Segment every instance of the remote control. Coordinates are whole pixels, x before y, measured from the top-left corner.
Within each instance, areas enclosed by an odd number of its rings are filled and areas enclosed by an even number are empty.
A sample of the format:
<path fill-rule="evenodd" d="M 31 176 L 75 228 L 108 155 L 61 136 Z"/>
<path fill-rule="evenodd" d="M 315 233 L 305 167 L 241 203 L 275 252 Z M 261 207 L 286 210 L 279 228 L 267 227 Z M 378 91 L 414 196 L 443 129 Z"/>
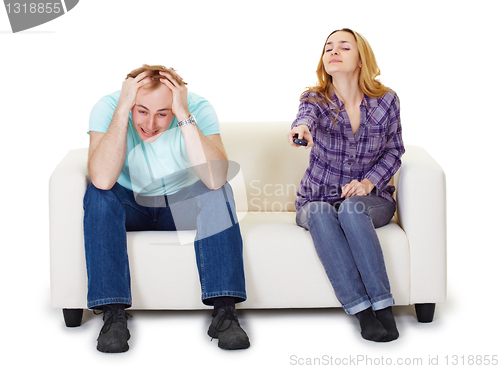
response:
<path fill-rule="evenodd" d="M 298 139 L 298 134 L 296 134 L 293 138 L 293 142 L 296 144 L 303 146 L 307 146 L 308 144 L 309 143 L 305 140 Z"/>

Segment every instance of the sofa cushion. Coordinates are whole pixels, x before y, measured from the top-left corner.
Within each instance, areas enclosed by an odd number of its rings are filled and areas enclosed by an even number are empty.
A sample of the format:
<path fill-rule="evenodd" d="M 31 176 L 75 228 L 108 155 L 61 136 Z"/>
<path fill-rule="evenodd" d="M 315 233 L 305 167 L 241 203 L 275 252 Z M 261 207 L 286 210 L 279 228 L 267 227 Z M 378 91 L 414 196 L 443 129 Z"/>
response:
<path fill-rule="evenodd" d="M 336 307 L 340 306 L 317 255 L 308 231 L 295 225 L 295 213 L 287 212 L 250 212 L 238 214 L 244 245 L 244 258 L 248 300 L 241 304 L 241 308 L 281 308 Z M 200 301 L 200 287 L 196 267 L 194 245 L 195 231 L 182 231 L 178 235 L 174 232 L 128 232 L 128 245 L 132 282 L 133 309 L 201 309 L 206 308 Z M 406 234 L 394 221 L 376 230 L 382 246 L 393 294 L 398 305 L 409 304 L 409 250 Z"/>

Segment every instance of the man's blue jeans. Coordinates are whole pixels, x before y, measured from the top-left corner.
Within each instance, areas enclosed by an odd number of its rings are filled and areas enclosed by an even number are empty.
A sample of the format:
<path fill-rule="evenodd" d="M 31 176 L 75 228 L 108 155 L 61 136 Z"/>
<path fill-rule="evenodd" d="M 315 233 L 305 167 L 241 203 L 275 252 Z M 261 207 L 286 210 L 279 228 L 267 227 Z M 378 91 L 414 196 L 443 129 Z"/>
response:
<path fill-rule="evenodd" d="M 375 195 L 355 196 L 333 204 L 322 202 L 310 202 L 299 209 L 296 216 L 297 224 L 309 230 L 318 255 L 340 303 L 348 314 L 355 314 L 370 307 L 374 310 L 378 310 L 394 305 L 381 248 L 375 229 L 389 223 L 395 212 L 395 205 L 388 200 Z"/>
<path fill-rule="evenodd" d="M 129 266 L 125 231 L 166 230 L 170 231 L 196 229 L 195 247 L 196 259 L 201 286 L 202 300 L 206 305 L 212 305 L 214 298 L 224 296 L 234 297 L 237 303 L 246 300 L 242 250 L 242 239 L 236 214 L 232 189 L 228 183 L 216 190 L 210 190 L 200 181 L 172 195 L 155 197 L 137 196 L 131 191 L 116 183 L 111 190 L 101 190 L 90 184 L 84 197 L 84 232 L 88 285 L 87 303 L 89 308 L 115 303 L 132 306 Z M 169 283 L 178 283 L 174 279 Z"/>

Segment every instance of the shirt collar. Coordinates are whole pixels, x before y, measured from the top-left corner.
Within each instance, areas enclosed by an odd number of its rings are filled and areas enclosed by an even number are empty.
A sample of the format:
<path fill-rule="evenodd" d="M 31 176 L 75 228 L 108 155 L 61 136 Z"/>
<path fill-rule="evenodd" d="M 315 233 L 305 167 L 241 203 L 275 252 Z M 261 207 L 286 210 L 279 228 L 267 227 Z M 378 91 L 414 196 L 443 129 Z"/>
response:
<path fill-rule="evenodd" d="M 378 100 L 379 99 L 370 97 L 365 94 L 364 95 L 364 99 L 363 97 L 362 105 L 364 105 L 368 108 L 376 108 L 378 105 Z"/>

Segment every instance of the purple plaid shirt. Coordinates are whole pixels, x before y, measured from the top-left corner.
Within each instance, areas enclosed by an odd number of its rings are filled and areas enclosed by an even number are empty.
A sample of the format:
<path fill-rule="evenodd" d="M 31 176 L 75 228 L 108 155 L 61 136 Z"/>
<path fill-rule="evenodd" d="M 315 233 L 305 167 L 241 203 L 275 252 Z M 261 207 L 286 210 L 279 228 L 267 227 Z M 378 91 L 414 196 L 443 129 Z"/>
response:
<path fill-rule="evenodd" d="M 292 128 L 302 124 L 307 125 L 313 137 L 314 145 L 311 149 L 309 165 L 302 179 L 297 192 L 296 209 L 298 210 L 306 203 L 312 201 L 322 201 L 333 203 L 341 198 L 342 187 L 354 180 L 361 181 L 365 178 L 369 179 L 375 187 L 372 192 L 395 203 L 393 196 L 395 187 L 388 184 L 401 165 L 401 157 L 405 151 L 402 139 L 399 99 L 394 91 L 390 90 L 380 98 L 371 98 L 365 95 L 360 107 L 361 111 L 360 126 L 354 137 L 347 113 L 343 108 L 343 103 L 334 95 L 332 99 L 341 110 L 333 126 L 331 117 L 335 118 L 336 112 L 332 104 L 321 104 L 301 101 L 296 119 L 292 124 Z M 315 93 L 306 93 L 303 97 L 314 97 Z"/>

